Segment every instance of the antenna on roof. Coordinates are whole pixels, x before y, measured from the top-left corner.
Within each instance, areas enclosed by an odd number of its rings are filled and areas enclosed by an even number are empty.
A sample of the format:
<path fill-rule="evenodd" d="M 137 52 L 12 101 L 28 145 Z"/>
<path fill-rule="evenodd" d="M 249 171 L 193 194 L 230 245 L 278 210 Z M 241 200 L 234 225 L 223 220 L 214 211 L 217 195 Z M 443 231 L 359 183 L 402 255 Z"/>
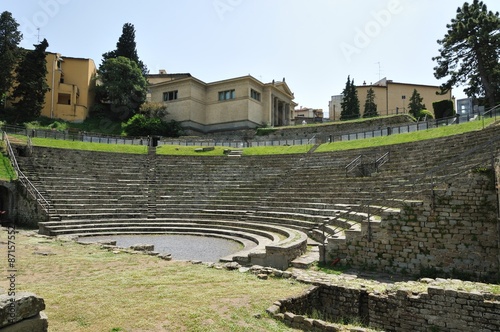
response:
<path fill-rule="evenodd" d="M 40 35 L 41 37 L 40 33 L 40 29 L 41 28 L 37 27 L 37 36 L 36 34 L 37 39 L 37 43 L 40 43 Z"/>
<path fill-rule="evenodd" d="M 375 63 L 378 64 L 378 79 L 380 82 L 381 76 L 381 63 L 379 62 Z"/>

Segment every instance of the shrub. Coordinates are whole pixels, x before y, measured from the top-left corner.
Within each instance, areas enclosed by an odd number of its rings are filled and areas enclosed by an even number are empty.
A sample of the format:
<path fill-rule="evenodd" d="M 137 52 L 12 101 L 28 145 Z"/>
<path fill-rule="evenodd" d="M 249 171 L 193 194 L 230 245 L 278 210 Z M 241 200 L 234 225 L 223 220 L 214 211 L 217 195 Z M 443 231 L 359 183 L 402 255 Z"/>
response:
<path fill-rule="evenodd" d="M 431 111 L 425 109 L 421 110 L 420 110 L 418 115 L 420 120 L 426 117 L 428 119 L 433 119 L 434 117 L 434 116 Z"/>
<path fill-rule="evenodd" d="M 267 127 L 269 128 L 257 128 L 256 135 L 259 136 L 264 136 L 269 135 L 278 130 L 275 128 Z"/>
<path fill-rule="evenodd" d="M 179 123 L 173 120 L 169 122 L 165 122 L 157 118 L 149 118 L 141 114 L 136 114 L 125 123 L 124 123 L 122 127 L 125 133 L 130 136 L 154 136 L 177 137 L 182 135 L 183 130 Z"/>
<path fill-rule="evenodd" d="M 440 119 L 453 116 L 455 113 L 454 107 L 453 106 L 453 102 L 450 100 L 442 100 L 438 102 L 434 102 L 433 105 L 434 112 L 436 119 Z"/>

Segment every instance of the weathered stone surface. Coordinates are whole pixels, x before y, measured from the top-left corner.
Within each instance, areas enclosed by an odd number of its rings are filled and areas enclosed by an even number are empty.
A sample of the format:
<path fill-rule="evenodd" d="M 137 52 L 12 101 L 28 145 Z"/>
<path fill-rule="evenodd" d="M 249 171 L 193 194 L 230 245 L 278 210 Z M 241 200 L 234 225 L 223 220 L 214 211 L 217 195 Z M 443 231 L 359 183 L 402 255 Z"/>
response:
<path fill-rule="evenodd" d="M 99 240 L 101 241 L 97 241 L 96 243 L 102 245 L 116 246 L 117 242 L 116 240 Z"/>
<path fill-rule="evenodd" d="M 42 311 L 37 315 L 23 320 L 17 323 L 1 328 L 1 332 L 44 332 L 48 331 L 48 319 L 46 314 Z"/>
<path fill-rule="evenodd" d="M 161 259 L 169 261 L 172 260 L 172 255 L 169 253 L 162 253 L 157 256 L 158 257 Z"/>
<path fill-rule="evenodd" d="M 271 315 L 275 315 L 275 314 L 279 313 L 280 309 L 280 307 L 276 305 L 274 305 L 270 306 L 270 307 L 266 309 L 266 312 Z"/>
<path fill-rule="evenodd" d="M 485 288 L 483 292 L 475 291 L 467 292 L 451 289 L 452 284 L 458 287 L 465 285 L 471 286 L 472 283 L 446 279 L 435 280 L 429 279 L 426 292 L 409 289 L 396 289 L 392 291 L 378 292 L 367 290 L 371 287 L 364 283 L 359 283 L 356 288 L 351 286 L 328 284 L 312 287 L 300 295 L 275 302 L 273 311 L 286 312 L 284 316 L 285 322 L 288 326 L 305 330 L 324 331 L 344 331 L 345 327 L 331 323 L 344 318 L 354 318 L 374 328 L 382 330 L 408 332 L 427 332 L 433 326 L 444 332 L 495 331 L 500 331 L 500 295 L 493 294 Z M 313 319 L 313 327 L 306 326 L 311 320 L 303 315 L 312 312 L 317 312 L 330 321 L 324 321 Z M 421 287 L 421 283 L 411 281 L 403 283 L 407 286 Z M 366 332 L 365 328 L 350 328 L 354 332 Z M 481 283 L 474 283 L 479 288 Z"/>
<path fill-rule="evenodd" d="M 230 262 L 228 263 L 227 263 L 223 266 L 228 270 L 237 270 L 242 266 L 239 263 L 235 262 Z"/>
<path fill-rule="evenodd" d="M 137 245 L 130 246 L 130 249 L 137 251 L 154 251 L 154 245 L 146 244 L 135 244 Z"/>
<path fill-rule="evenodd" d="M 45 310 L 45 305 L 44 300 L 31 293 L 24 293 L 18 292 L 14 298 L 4 294 L 0 295 L 0 328 L 25 319 L 36 316 L 41 311 Z"/>

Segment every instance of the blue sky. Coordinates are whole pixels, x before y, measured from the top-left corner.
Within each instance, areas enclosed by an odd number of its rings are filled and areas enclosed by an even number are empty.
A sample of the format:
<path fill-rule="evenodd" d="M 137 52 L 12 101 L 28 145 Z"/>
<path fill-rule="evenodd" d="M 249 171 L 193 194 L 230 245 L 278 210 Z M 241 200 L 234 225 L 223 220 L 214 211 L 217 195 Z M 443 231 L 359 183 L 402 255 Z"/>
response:
<path fill-rule="evenodd" d="M 72 57 L 92 58 L 98 66 L 101 62 L 102 54 L 115 48 L 124 23 L 131 23 L 135 26 L 137 47 L 140 59 L 147 65 L 152 74 L 163 68 L 172 73 L 188 72 L 206 83 L 249 74 L 264 82 L 286 79 L 299 106 L 328 109 L 330 97 L 341 93 L 349 74 L 356 84 L 373 83 L 383 76 L 398 82 L 437 85 L 441 83 L 434 78 L 432 57 L 438 55 L 439 46 L 436 41 L 446 35 L 446 26 L 456 15 L 456 9 L 464 4 L 463 0 L 259 0 L 151 0 L 140 1 L 118 0 L 1 0 L 3 10 L 10 11 L 19 24 L 24 37 L 21 46 L 29 48 L 38 41 L 38 27 L 41 39 L 46 38 L 49 43 L 49 51 Z M 500 3 L 494 0 L 485 0 L 489 10 L 500 11 Z M 464 97 L 462 88 L 454 89 L 455 98 Z"/>

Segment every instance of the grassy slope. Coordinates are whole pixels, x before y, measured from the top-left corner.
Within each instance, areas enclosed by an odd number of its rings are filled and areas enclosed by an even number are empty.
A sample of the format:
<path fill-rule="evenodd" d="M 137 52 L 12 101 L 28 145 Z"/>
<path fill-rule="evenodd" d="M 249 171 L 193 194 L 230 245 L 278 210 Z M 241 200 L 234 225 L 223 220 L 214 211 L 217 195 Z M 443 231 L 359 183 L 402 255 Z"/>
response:
<path fill-rule="evenodd" d="M 460 134 L 471 131 L 479 130 L 483 128 L 483 121 L 474 121 L 456 125 L 445 126 L 437 128 L 402 134 L 396 134 L 388 136 L 379 137 L 349 141 L 345 141 L 322 144 L 315 152 L 323 152 L 354 149 L 396 144 L 406 143 L 415 141 L 419 141 Z M 484 125 L 486 126 L 494 122 L 494 119 L 486 119 Z"/>

